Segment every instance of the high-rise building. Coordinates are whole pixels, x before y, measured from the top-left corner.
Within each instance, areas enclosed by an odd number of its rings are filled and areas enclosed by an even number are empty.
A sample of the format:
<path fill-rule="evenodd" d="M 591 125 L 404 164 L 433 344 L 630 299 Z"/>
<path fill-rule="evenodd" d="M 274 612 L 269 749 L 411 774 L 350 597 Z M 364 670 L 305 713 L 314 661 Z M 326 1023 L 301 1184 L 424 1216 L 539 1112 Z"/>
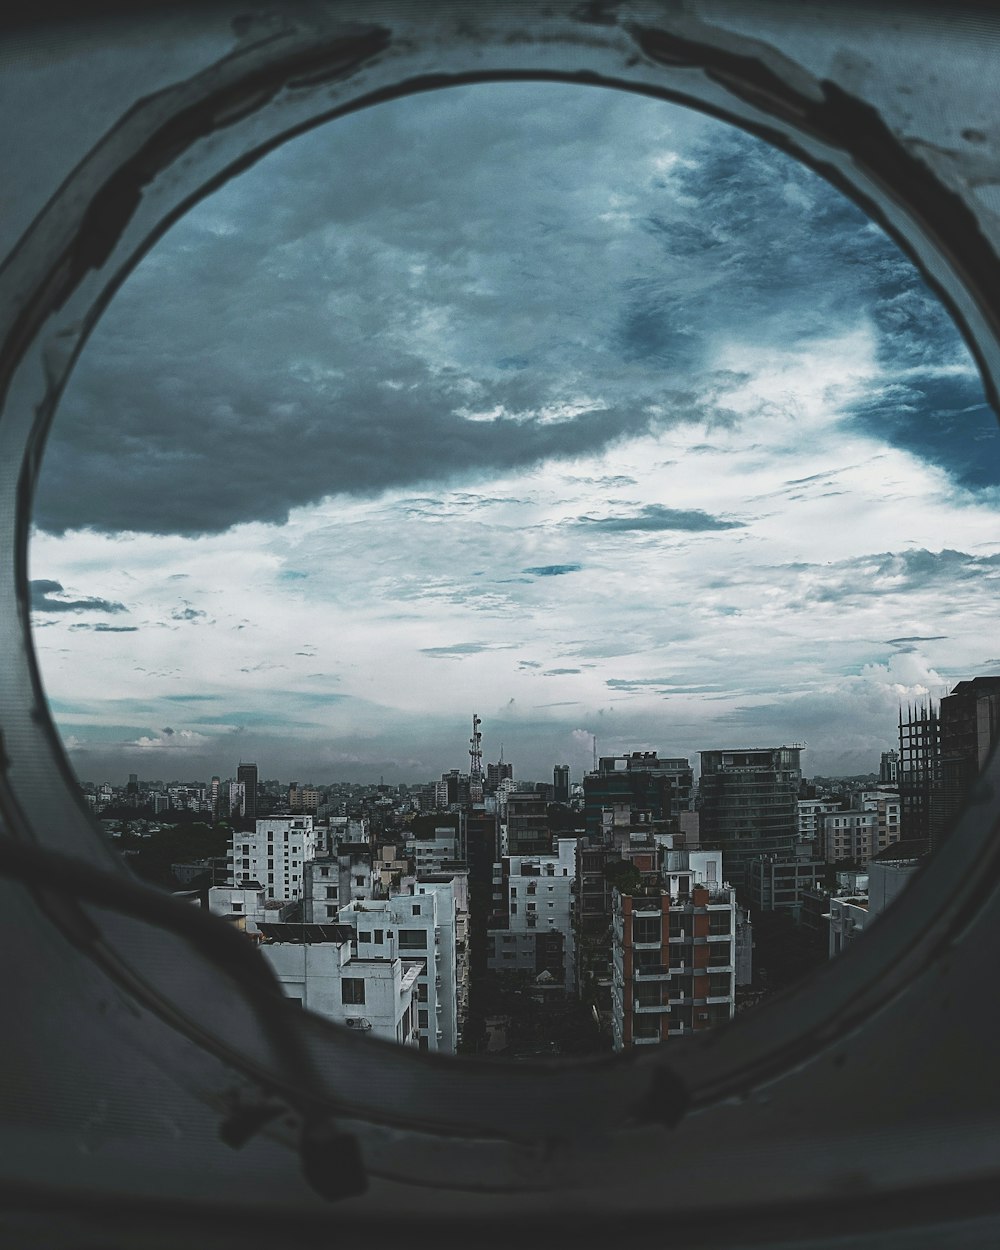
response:
<path fill-rule="evenodd" d="M 568 765 L 556 764 L 553 770 L 553 798 L 556 803 L 568 804 L 570 799 L 570 769 Z"/>
<path fill-rule="evenodd" d="M 584 781 L 586 833 L 590 841 L 600 841 L 603 809 L 624 805 L 649 812 L 655 822 L 678 817 L 681 812 L 689 809 L 693 785 L 693 770 L 687 758 L 659 758 L 657 752 L 634 752 L 628 755 L 599 758 L 597 771 L 585 775 Z"/>
<path fill-rule="evenodd" d="M 899 754 L 895 749 L 881 753 L 879 778 L 880 784 L 889 785 L 898 785 L 899 761 Z"/>
<path fill-rule="evenodd" d="M 950 695 L 941 700 L 939 714 L 939 739 L 940 765 L 938 787 L 931 800 L 930 835 L 934 846 L 948 836 L 960 809 L 982 770 L 993 744 L 1000 735 L 1000 676 L 982 676 L 956 684 Z"/>
<path fill-rule="evenodd" d="M 722 881 L 723 854 L 718 851 L 671 851 L 656 882 L 614 892 L 613 923 L 612 1037 L 616 1051 L 659 1042 L 671 1036 L 707 1029 L 729 1021 L 734 1014 L 736 977 L 735 950 L 737 910 L 733 889 Z"/>
<path fill-rule="evenodd" d="M 563 993 L 573 991 L 576 979 L 575 938 L 574 924 L 577 838 L 558 838 L 556 854 L 522 855 L 514 854 L 504 857 L 494 868 L 494 904 L 490 931 L 487 936 L 488 967 L 496 973 L 527 973 L 536 978 L 540 976 L 553 992 Z"/>
<path fill-rule="evenodd" d="M 214 775 L 211 780 L 209 795 L 213 819 L 217 819 L 223 814 L 220 810 L 221 782 L 219 776 Z"/>
<path fill-rule="evenodd" d="M 505 828 L 506 832 L 506 852 L 511 855 L 529 855 L 550 854 L 553 848 L 546 801 L 542 796 L 533 792 L 512 792 L 507 796 Z"/>
<path fill-rule="evenodd" d="M 243 817 L 248 820 L 255 820 L 257 816 L 257 804 L 258 772 L 256 764 L 240 762 L 238 766 L 237 781 L 244 785 Z"/>
<path fill-rule="evenodd" d="M 493 792 L 504 779 L 513 779 L 513 764 L 504 762 L 501 748 L 501 757 L 498 763 L 487 763 L 486 790 Z"/>
<path fill-rule="evenodd" d="M 940 787 L 940 731 L 938 714 L 932 702 L 920 706 L 912 705 L 907 708 L 905 720 L 902 707 L 899 716 L 899 763 L 898 780 L 901 808 L 901 837 L 905 840 L 931 838 L 931 797 Z"/>
<path fill-rule="evenodd" d="M 727 874 L 735 887 L 745 885 L 747 860 L 762 854 L 774 854 L 783 859 L 793 859 L 798 829 L 798 793 L 802 778 L 800 762 L 801 746 L 702 751 L 699 799 L 701 845 L 724 851 Z"/>
<path fill-rule="evenodd" d="M 256 881 L 266 889 L 268 897 L 278 899 L 297 899 L 303 896 L 304 863 L 316 855 L 316 837 L 311 816 L 258 819 L 253 831 L 234 831 L 230 855 L 230 870 L 234 886 L 246 881 Z"/>
<path fill-rule="evenodd" d="M 245 810 L 245 789 L 243 783 L 230 781 L 229 785 L 228 816 L 243 818 Z"/>

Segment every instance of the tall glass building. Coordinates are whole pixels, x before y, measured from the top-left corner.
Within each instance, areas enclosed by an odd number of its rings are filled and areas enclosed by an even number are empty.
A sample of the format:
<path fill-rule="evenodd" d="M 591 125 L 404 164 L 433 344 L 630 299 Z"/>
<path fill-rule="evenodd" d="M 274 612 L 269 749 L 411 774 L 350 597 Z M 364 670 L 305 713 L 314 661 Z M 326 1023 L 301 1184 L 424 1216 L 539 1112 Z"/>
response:
<path fill-rule="evenodd" d="M 735 887 L 745 886 L 747 878 L 746 864 L 749 859 L 764 852 L 793 859 L 797 837 L 797 800 L 801 781 L 800 746 L 776 747 L 702 751 L 699 802 L 701 847 L 723 850 L 727 878 Z"/>

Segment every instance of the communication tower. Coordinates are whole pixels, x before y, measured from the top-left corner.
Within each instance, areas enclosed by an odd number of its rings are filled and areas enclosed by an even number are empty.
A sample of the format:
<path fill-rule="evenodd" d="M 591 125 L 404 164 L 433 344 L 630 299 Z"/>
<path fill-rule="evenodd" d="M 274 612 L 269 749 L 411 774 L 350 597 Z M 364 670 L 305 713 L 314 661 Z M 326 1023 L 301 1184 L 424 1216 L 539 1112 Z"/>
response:
<path fill-rule="evenodd" d="M 482 738 L 480 730 L 481 720 L 477 714 L 473 714 L 472 723 L 472 736 L 470 740 L 470 801 L 475 802 L 483 802 Z"/>

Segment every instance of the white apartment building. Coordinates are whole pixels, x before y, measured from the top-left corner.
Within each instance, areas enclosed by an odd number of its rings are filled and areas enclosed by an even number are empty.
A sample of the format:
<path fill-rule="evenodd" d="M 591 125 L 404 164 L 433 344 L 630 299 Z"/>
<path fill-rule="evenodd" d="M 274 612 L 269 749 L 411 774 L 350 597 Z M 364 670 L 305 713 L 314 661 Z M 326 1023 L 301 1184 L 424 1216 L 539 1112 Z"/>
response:
<path fill-rule="evenodd" d="M 878 852 L 879 816 L 877 811 L 838 810 L 821 816 L 821 855 L 829 864 L 845 859 L 854 860 L 863 865 L 867 864 L 872 855 Z"/>
<path fill-rule="evenodd" d="M 901 802 L 898 792 L 880 790 L 864 792 L 859 796 L 863 811 L 876 813 L 878 817 L 876 836 L 872 851 L 873 856 L 899 841 L 901 832 Z"/>
<path fill-rule="evenodd" d="M 494 887 L 506 892 L 506 926 L 502 929 L 491 930 L 488 935 L 488 967 L 494 971 L 549 973 L 560 988 L 569 991 L 575 988 L 575 943 L 574 918 L 577 837 L 559 837 L 557 841 L 557 853 L 553 855 L 508 855 L 494 870 Z M 561 949 L 557 967 L 553 963 L 560 943 L 551 939 L 561 936 Z"/>
<path fill-rule="evenodd" d="M 344 845 L 368 844 L 370 832 L 368 817 L 357 818 L 342 816 L 330 816 L 324 823 L 327 830 L 325 848 L 328 853 L 335 854 Z"/>
<path fill-rule="evenodd" d="M 254 832 L 234 832 L 230 853 L 230 871 L 233 885 L 239 885 L 246 881 L 255 881 L 265 888 L 268 897 L 279 899 L 297 899 L 303 896 L 304 864 L 315 857 L 316 839 L 312 816 L 287 816 L 256 820 Z"/>
<path fill-rule="evenodd" d="M 339 854 L 317 856 L 305 862 L 304 870 L 303 917 L 307 922 L 322 923 L 336 923 L 339 910 L 351 902 L 371 899 L 376 894 L 376 877 L 373 871 L 370 851 L 359 844 L 354 850 L 346 849 L 349 845 L 345 843 Z"/>
<path fill-rule="evenodd" d="M 798 821 L 798 841 L 812 843 L 817 853 L 822 854 L 822 818 L 825 814 L 840 811 L 841 802 L 831 799 L 806 799 L 797 801 Z"/>
<path fill-rule="evenodd" d="M 213 886 L 208 890 L 209 909 L 211 913 L 234 922 L 248 934 L 258 934 L 260 922 L 284 922 L 288 913 L 293 910 L 294 903 L 268 898 L 265 889 L 255 884 L 249 884 L 244 886 Z"/>
<path fill-rule="evenodd" d="M 445 865 L 459 860 L 461 855 L 460 836 L 458 829 L 449 824 L 443 824 L 434 828 L 433 838 L 415 838 L 412 845 L 416 872 L 418 879 L 425 874 L 441 874 Z"/>
<path fill-rule="evenodd" d="M 261 928 L 261 953 L 270 964 L 286 995 L 307 1009 L 334 1022 L 399 1044 L 417 1046 L 419 1039 L 416 1023 L 417 1004 L 414 992 L 422 964 L 396 956 L 368 958 L 352 953 L 353 930 L 347 926 L 287 924 L 264 924 Z"/>
<path fill-rule="evenodd" d="M 419 964 L 416 986 L 416 1026 L 420 1049 L 456 1053 L 458 1042 L 456 939 L 454 895 L 446 884 L 430 883 L 419 894 L 352 902 L 338 912 L 338 925 L 350 928 L 355 940 L 358 958 L 372 960 L 401 957 Z"/>

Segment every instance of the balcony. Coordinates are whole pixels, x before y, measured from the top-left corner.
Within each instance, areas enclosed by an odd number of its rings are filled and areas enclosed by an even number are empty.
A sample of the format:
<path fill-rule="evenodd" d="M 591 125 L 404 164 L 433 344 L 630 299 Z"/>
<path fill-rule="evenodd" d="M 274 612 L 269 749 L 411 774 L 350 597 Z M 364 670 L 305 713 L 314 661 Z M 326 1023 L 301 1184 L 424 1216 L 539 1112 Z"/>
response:
<path fill-rule="evenodd" d="M 663 979 L 667 979 L 670 974 L 670 970 L 666 965 L 660 964 L 649 964 L 651 965 L 638 966 L 634 968 L 633 973 L 634 977 L 646 980 Z"/>
<path fill-rule="evenodd" d="M 659 1035 L 652 1036 L 638 1035 L 633 1035 L 632 1044 L 636 1046 L 659 1044 L 661 1039 Z"/>
<path fill-rule="evenodd" d="M 633 999 L 633 1011 L 637 1014 L 662 1014 L 669 1011 L 670 1004 L 666 1001 L 659 1003 L 643 1003 L 637 999 Z"/>

